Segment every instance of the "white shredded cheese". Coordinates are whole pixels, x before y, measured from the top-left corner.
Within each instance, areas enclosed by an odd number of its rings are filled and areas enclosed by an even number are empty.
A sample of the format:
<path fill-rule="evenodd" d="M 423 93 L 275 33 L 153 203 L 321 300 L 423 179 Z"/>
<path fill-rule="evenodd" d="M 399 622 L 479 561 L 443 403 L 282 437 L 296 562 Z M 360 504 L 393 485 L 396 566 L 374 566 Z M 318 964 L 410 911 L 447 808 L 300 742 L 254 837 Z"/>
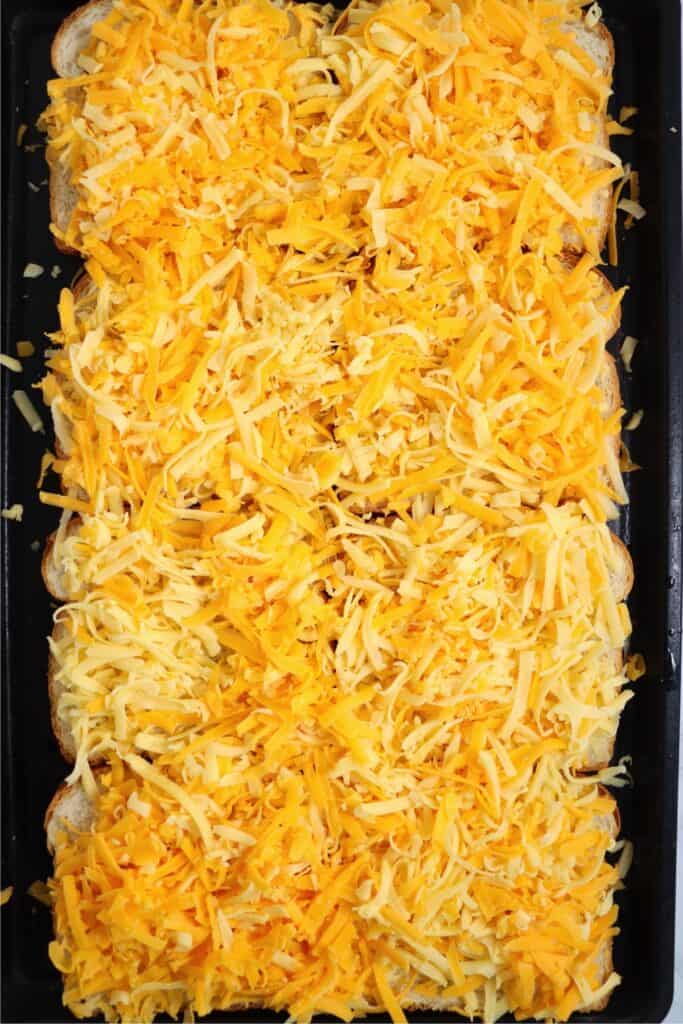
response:
<path fill-rule="evenodd" d="M 25 267 L 23 273 L 23 278 L 34 279 L 40 277 L 44 272 L 44 267 L 36 263 L 28 262 Z"/>
<path fill-rule="evenodd" d="M 17 359 L 3 353 L 0 353 L 0 365 L 14 372 L 18 373 L 22 372 L 23 368 L 21 362 Z"/>
<path fill-rule="evenodd" d="M 127 805 L 130 809 L 144 818 L 147 818 L 151 812 L 151 805 L 145 801 L 141 800 L 136 790 L 133 790 L 130 795 L 127 801 Z"/>
<path fill-rule="evenodd" d="M 585 16 L 585 23 L 587 28 L 594 28 L 600 21 L 602 17 L 602 9 L 596 1 L 587 9 Z"/>
<path fill-rule="evenodd" d="M 632 370 L 632 361 L 636 348 L 639 343 L 638 339 L 628 334 L 624 339 L 620 349 L 620 353 L 623 364 L 629 374 Z"/>
<path fill-rule="evenodd" d="M 646 215 L 646 211 L 642 205 L 628 198 L 623 198 L 618 201 L 617 208 L 620 210 L 627 213 L 635 219 L 640 220 Z"/>
<path fill-rule="evenodd" d="M 16 503 L 8 507 L 0 510 L 0 516 L 5 519 L 20 522 L 22 521 L 23 513 L 24 509 L 22 504 Z"/>
<path fill-rule="evenodd" d="M 17 408 L 26 421 L 33 432 L 44 432 L 44 426 L 41 417 L 25 391 L 19 389 L 12 392 L 12 398 Z"/>

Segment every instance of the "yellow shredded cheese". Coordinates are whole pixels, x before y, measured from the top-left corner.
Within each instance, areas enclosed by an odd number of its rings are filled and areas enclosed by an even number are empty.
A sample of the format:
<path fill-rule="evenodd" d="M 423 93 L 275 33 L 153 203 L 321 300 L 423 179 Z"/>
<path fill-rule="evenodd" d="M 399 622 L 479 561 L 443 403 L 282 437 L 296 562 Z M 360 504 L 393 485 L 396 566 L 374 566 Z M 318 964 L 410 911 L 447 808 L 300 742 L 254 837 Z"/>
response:
<path fill-rule="evenodd" d="M 44 905 L 50 907 L 52 906 L 52 899 L 50 890 L 46 882 L 39 880 L 35 880 L 28 888 L 27 893 L 34 899 Z"/>

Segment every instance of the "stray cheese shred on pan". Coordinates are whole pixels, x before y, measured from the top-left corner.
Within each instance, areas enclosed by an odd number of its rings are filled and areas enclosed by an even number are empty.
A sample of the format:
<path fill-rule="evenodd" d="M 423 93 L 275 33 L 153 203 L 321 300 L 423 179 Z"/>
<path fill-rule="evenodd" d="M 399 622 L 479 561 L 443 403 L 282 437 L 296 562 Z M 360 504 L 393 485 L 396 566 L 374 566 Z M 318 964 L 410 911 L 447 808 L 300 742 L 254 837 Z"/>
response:
<path fill-rule="evenodd" d="M 61 827 L 55 849 L 51 959 L 64 976 L 64 1002 L 77 1016 L 127 1022 L 253 1006 L 284 1010 L 298 1023 L 326 1013 L 345 1021 L 381 1009 L 400 1022 L 412 1008 L 451 1009 L 471 1018 L 559 1019 L 601 1004 L 620 981 L 610 960 L 620 886 L 630 856 L 607 785 L 624 782 L 624 768 L 609 766 L 620 713 L 629 698 L 622 651 L 630 633 L 628 556 L 607 527 L 627 498 L 619 469 L 620 402 L 614 367 L 604 348 L 618 325 L 621 297 L 597 270 L 613 185 L 625 171 L 606 143 L 611 56 L 594 12 L 571 0 L 361 0 L 340 18 L 334 8 L 252 0 L 120 0 L 93 28 L 78 78 L 52 80 L 43 121 L 51 167 L 76 190 L 68 223 L 52 226 L 59 241 L 83 255 L 86 274 L 59 298 L 59 322 L 41 390 L 54 420 L 56 449 L 43 463 L 59 475 L 60 493 L 41 476 L 41 499 L 63 511 L 46 559 L 61 600 L 49 649 L 54 722 L 93 810 L 92 828 Z"/>

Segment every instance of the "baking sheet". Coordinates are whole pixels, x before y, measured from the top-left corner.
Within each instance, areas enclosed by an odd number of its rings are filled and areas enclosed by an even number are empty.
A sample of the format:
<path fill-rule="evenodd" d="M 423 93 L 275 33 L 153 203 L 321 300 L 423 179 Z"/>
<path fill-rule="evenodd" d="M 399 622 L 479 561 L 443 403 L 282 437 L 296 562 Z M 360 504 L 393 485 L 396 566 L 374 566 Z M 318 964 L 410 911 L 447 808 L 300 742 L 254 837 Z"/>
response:
<path fill-rule="evenodd" d="M 609 347 L 616 354 L 625 332 L 640 338 L 631 378 L 622 373 L 622 394 L 627 410 L 645 409 L 639 431 L 627 436 L 633 457 L 644 469 L 629 476 L 630 503 L 617 528 L 632 550 L 637 582 L 629 603 L 634 626 L 632 649 L 644 653 L 649 670 L 624 714 L 615 756 L 630 754 L 635 785 L 618 793 L 624 833 L 635 842 L 635 856 L 626 891 L 620 898 L 622 933 L 615 942 L 615 967 L 625 978 L 604 1012 L 579 1019 L 610 1022 L 662 1021 L 672 998 L 681 607 L 681 463 L 682 459 L 680 293 L 681 259 L 680 84 L 680 7 L 674 0 L 601 0 L 606 22 L 613 34 L 617 53 L 613 113 L 622 105 L 639 106 L 635 137 L 616 140 L 616 149 L 639 170 L 646 219 L 620 240 L 621 265 L 608 273 L 614 284 L 631 286 L 623 304 L 622 330 Z M 3 352 L 16 355 L 16 341 L 29 338 L 37 348 L 21 377 L 2 371 L 1 499 L 3 507 L 19 501 L 25 510 L 22 524 L 2 520 L 2 655 L 3 823 L 2 885 L 14 885 L 14 897 L 2 911 L 3 1021 L 64 1022 L 72 1018 L 61 1004 L 61 982 L 46 953 L 52 930 L 49 911 L 26 894 L 30 883 L 48 876 L 51 864 L 44 843 L 43 814 L 66 770 L 51 732 L 46 685 L 47 642 L 53 605 L 41 582 L 40 564 L 43 542 L 56 525 L 56 513 L 38 504 L 35 488 L 41 456 L 50 442 L 47 411 L 43 410 L 48 436 L 33 435 L 10 402 L 12 388 L 27 389 L 41 377 L 45 332 L 55 328 L 59 289 L 70 282 L 80 263 L 57 252 L 48 230 L 47 169 L 35 121 L 46 101 L 50 41 L 63 17 L 76 5 L 60 0 L 5 0 L 3 35 Z M 211 1021 L 283 1021 L 283 1013 L 243 1012 L 211 1015 Z M 458 1014 L 415 1012 L 411 1021 L 462 1021 Z M 35 281 L 21 277 L 28 261 L 46 267 Z M 32 152 L 15 145 L 19 124 L 29 125 L 22 143 L 37 146 Z"/>

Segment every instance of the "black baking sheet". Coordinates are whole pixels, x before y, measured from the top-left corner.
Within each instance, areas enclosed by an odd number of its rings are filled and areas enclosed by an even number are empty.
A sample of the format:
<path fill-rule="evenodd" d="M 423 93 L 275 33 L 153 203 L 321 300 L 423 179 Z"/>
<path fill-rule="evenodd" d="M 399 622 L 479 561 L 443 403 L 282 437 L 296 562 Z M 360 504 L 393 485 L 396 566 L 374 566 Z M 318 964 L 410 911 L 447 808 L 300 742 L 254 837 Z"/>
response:
<path fill-rule="evenodd" d="M 629 441 L 633 457 L 644 468 L 630 477 L 631 504 L 622 516 L 619 531 L 632 550 L 637 580 L 630 604 L 634 627 L 632 649 L 645 653 L 648 669 L 623 717 L 616 755 L 631 754 L 634 787 L 618 791 L 624 833 L 635 842 L 635 856 L 626 891 L 620 898 L 622 932 L 615 944 L 616 967 L 625 979 L 603 1012 L 584 1019 L 609 1022 L 661 1022 L 672 998 L 681 617 L 681 462 L 682 458 L 680 297 L 681 274 L 680 73 L 680 7 L 672 0 L 601 0 L 606 22 L 613 34 L 617 53 L 613 111 L 626 104 L 639 107 L 634 138 L 616 140 L 621 154 L 639 170 L 646 218 L 621 240 L 621 265 L 608 275 L 616 285 L 631 285 L 623 306 L 623 329 L 610 346 L 615 353 L 625 332 L 641 339 L 633 361 L 633 378 L 622 375 L 622 393 L 627 410 L 645 409 L 643 423 Z M 60 288 L 71 281 L 79 262 L 56 251 L 48 230 L 47 170 L 41 146 L 31 151 L 16 146 L 17 128 L 26 123 L 24 146 L 42 143 L 34 123 L 46 100 L 50 41 L 62 18 L 76 5 L 60 0 L 3 0 L 3 351 L 14 355 L 17 340 L 30 339 L 37 348 L 21 377 L 2 371 L 2 505 L 24 504 L 24 522 L 2 522 L 2 705 L 3 807 L 2 885 L 14 885 L 14 897 L 2 911 L 3 1021 L 51 1022 L 71 1020 L 61 1003 L 61 981 L 46 957 L 51 928 L 49 911 L 26 894 L 30 884 L 51 872 L 43 834 L 43 813 L 66 772 L 50 728 L 46 682 L 47 636 L 51 628 L 51 602 L 42 585 L 39 562 L 45 537 L 56 525 L 55 511 L 38 505 L 35 488 L 40 458 L 50 440 L 31 433 L 10 402 L 12 388 L 28 388 L 41 377 L 45 332 L 56 327 L 56 305 Z M 284 1020 L 283 1015 L 245 1011 L 211 1016 L 216 1021 Z M 411 1013 L 413 1021 L 461 1021 L 457 1014 Z M 21 272 L 29 261 L 47 268 L 37 280 L 24 279 Z"/>

